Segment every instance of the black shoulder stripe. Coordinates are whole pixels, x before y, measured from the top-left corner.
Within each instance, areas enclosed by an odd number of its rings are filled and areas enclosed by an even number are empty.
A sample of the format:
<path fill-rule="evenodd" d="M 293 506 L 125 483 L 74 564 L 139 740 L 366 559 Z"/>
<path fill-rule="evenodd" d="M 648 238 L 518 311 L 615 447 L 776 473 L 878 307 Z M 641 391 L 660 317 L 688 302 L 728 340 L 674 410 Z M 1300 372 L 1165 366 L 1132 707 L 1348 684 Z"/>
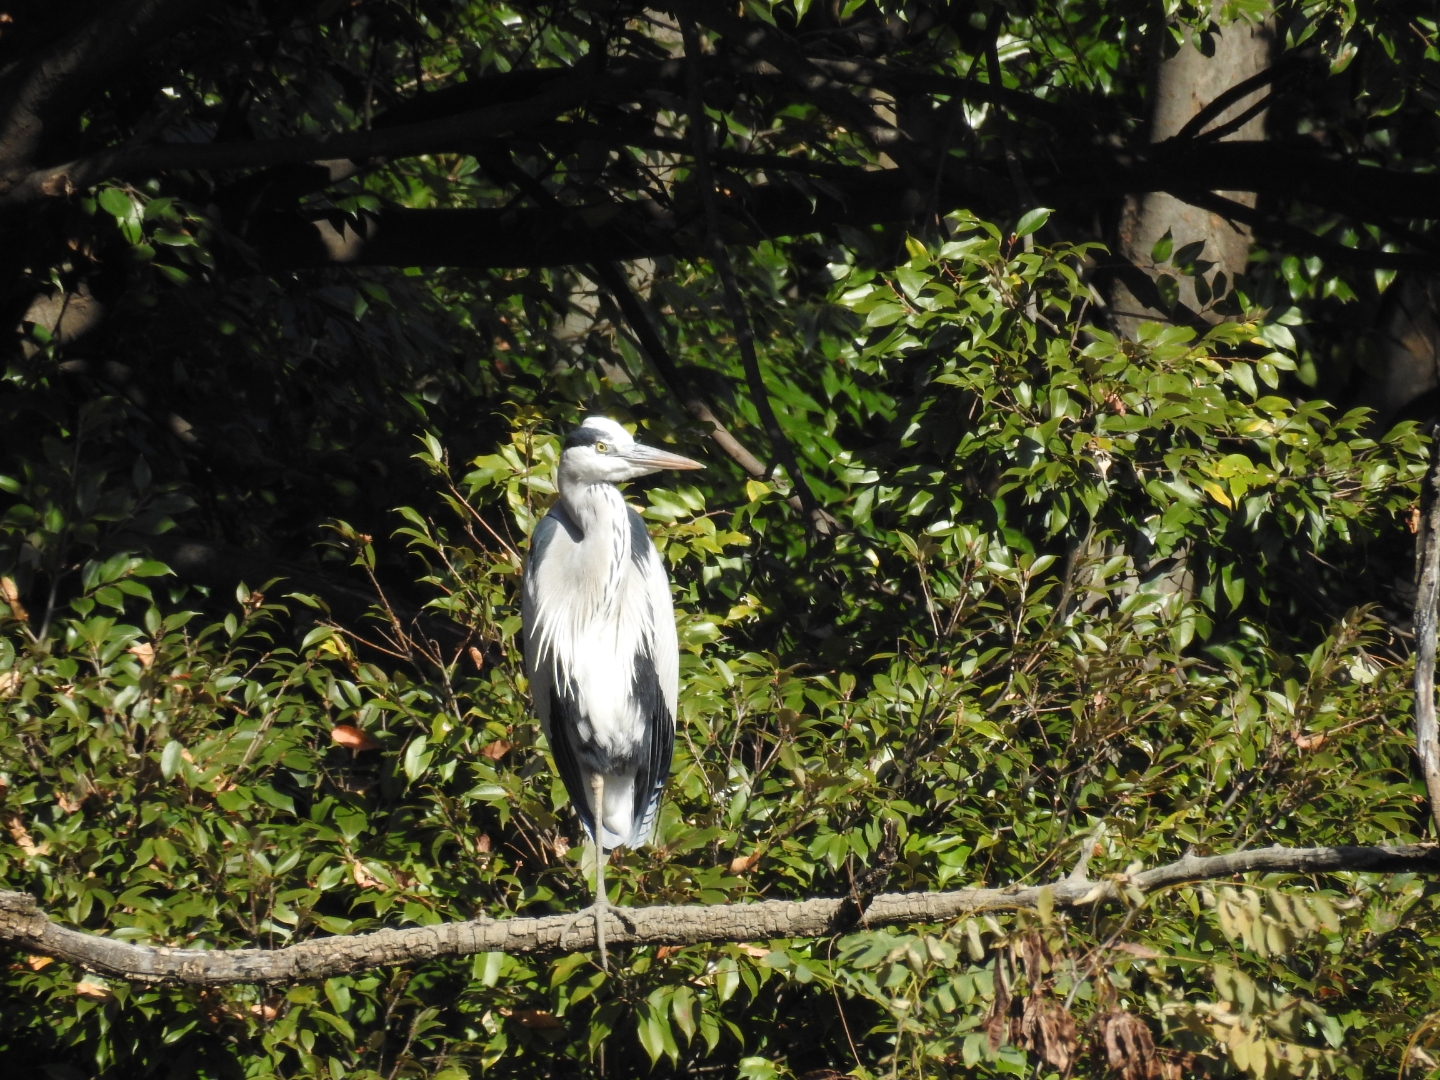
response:
<path fill-rule="evenodd" d="M 643 567 L 653 546 L 642 516 L 631 506 L 629 510 L 630 525 L 631 555 L 634 562 L 639 566 Z"/>
<path fill-rule="evenodd" d="M 647 651 L 637 655 L 632 691 L 644 719 L 645 735 L 640 751 L 634 791 L 634 829 L 631 840 L 634 845 L 649 839 L 671 769 L 675 736 L 675 722 L 665 703 L 653 659 Z"/>
<path fill-rule="evenodd" d="M 554 668 L 549 726 L 551 748 L 558 772 L 583 825 L 593 838 L 596 834 L 596 824 L 589 805 L 589 789 L 580 759 L 579 748 L 572 743 L 579 728 L 581 711 L 574 684 L 562 667 L 557 663 Z"/>

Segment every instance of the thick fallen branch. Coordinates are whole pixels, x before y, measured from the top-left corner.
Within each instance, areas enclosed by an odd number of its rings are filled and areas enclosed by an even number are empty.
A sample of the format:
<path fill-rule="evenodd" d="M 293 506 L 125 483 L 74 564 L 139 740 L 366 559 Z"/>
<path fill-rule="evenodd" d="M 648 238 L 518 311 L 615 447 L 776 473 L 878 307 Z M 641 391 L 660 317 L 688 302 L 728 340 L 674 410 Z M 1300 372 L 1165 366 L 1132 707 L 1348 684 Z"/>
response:
<path fill-rule="evenodd" d="M 119 978 L 198 985 L 263 982 L 285 984 L 381 967 L 486 952 L 533 953 L 586 950 L 594 946 L 594 923 L 561 915 L 540 918 L 486 919 L 315 939 L 280 949 L 192 950 L 143 946 L 64 928 L 50 921 L 28 894 L 0 891 L 0 942 Z M 1093 881 L 1078 873 L 1047 885 L 876 896 L 865 911 L 866 926 L 944 922 L 976 911 L 1038 908 L 1047 892 L 1055 908 L 1079 908 L 1117 899 L 1126 886 L 1146 891 L 1251 872 L 1313 874 L 1346 871 L 1440 874 L 1440 845 L 1370 847 L 1268 848 L 1210 857 L 1191 856 L 1148 871 Z M 624 921 L 612 915 L 606 935 L 611 945 L 685 945 L 712 942 L 742 942 L 830 936 L 853 928 L 853 907 L 848 899 L 815 899 L 702 906 L 664 906 L 624 909 Z"/>
<path fill-rule="evenodd" d="M 1440 836 L 1440 725 L 1436 725 L 1435 676 L 1437 645 L 1437 604 L 1440 600 L 1440 432 L 1432 428 L 1431 466 L 1422 489 L 1421 527 L 1417 536 L 1416 586 L 1417 590 L 1414 612 L 1415 654 L 1414 685 L 1414 709 L 1417 751 L 1429 797 L 1432 815 Z"/>

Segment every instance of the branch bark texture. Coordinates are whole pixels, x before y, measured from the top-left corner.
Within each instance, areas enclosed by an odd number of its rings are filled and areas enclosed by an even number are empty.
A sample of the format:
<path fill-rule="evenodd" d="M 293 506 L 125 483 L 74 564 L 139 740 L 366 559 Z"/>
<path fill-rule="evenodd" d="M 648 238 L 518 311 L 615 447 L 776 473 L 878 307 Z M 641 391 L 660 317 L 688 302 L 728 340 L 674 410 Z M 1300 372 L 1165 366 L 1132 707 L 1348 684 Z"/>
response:
<path fill-rule="evenodd" d="M 594 923 L 562 915 L 498 920 L 485 919 L 316 939 L 278 949 L 200 950 L 138 945 L 69 929 L 51 922 L 29 894 L 0 891 L 0 943 L 67 961 L 106 975 L 137 981 L 205 985 L 266 982 L 284 984 L 389 966 L 485 952 L 548 953 L 591 949 L 595 943 Z M 977 912 L 1036 908 L 1047 901 L 1058 908 L 1085 908 L 1119 898 L 1127 887 L 1147 892 L 1191 882 L 1251 873 L 1316 874 L 1352 871 L 1440 875 L 1440 845 L 1366 847 L 1268 848 L 1215 856 L 1191 856 L 1147 871 L 1092 881 L 1080 873 L 1046 885 L 967 889 L 938 893 L 884 894 L 874 898 L 863 915 L 866 926 L 943 922 Z M 623 920 L 611 914 L 606 936 L 609 944 L 646 946 L 782 940 L 828 936 L 852 929 L 853 905 L 849 897 L 702 906 L 660 906 L 625 909 Z"/>
<path fill-rule="evenodd" d="M 1428 793 L 1432 816 L 1440 837 L 1440 727 L 1437 723 L 1435 692 L 1435 674 L 1437 643 L 1437 608 L 1440 604 L 1440 432 L 1432 428 L 1431 465 L 1422 489 L 1421 527 L 1417 537 L 1416 598 L 1414 616 L 1415 650 L 1414 691 L 1414 709 L 1417 752 Z"/>
<path fill-rule="evenodd" d="M 1191 145 L 1200 138 L 1208 148 L 1221 138 L 1252 142 L 1264 139 L 1265 86 L 1274 36 L 1269 26 L 1237 21 L 1208 33 L 1211 51 L 1203 53 L 1187 39 L 1176 55 L 1158 64 L 1153 85 L 1150 142 Z M 1119 254 L 1154 278 L 1162 273 L 1150 256 L 1156 244 L 1168 233 L 1177 252 L 1191 244 L 1203 244 L 1202 259 L 1213 267 L 1203 275 L 1205 295 L 1198 294 L 1194 278 L 1178 276 L 1179 304 L 1213 322 L 1219 318 L 1207 308 L 1228 294 L 1235 279 L 1247 266 L 1252 237 L 1248 225 L 1166 191 L 1151 192 L 1126 200 L 1119 228 Z M 1168 305 L 1158 306 L 1130 287 L 1123 276 L 1118 278 L 1114 294 L 1117 323 L 1126 337 L 1134 338 L 1142 321 L 1171 319 Z M 1257 195 L 1247 190 L 1231 190 L 1224 193 L 1231 200 L 1253 210 Z"/>

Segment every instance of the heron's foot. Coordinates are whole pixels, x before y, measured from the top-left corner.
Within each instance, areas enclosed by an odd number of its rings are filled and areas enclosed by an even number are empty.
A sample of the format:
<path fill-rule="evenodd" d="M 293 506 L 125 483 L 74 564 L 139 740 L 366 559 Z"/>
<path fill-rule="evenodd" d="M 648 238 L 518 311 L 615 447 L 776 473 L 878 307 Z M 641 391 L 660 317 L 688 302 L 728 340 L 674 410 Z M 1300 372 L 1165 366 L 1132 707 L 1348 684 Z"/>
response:
<path fill-rule="evenodd" d="M 606 916 L 613 915 L 632 933 L 637 932 L 635 922 L 619 908 L 611 905 L 607 899 L 601 898 L 573 915 L 565 922 L 556 944 L 563 947 L 565 940 L 577 923 L 588 917 L 594 920 L 596 931 L 596 942 L 602 969 L 608 972 L 608 956 L 606 944 Z"/>

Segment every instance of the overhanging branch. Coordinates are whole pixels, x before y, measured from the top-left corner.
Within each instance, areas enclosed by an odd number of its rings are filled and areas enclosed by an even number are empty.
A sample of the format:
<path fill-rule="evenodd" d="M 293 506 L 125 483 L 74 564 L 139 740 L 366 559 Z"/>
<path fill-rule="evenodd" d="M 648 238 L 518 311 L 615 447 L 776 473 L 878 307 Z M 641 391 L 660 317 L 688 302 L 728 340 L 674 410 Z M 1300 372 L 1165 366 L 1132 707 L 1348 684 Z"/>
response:
<path fill-rule="evenodd" d="M 616 80 L 598 79 L 577 72 L 574 78 L 559 81 L 530 100 L 491 106 L 471 112 L 407 125 L 311 137 L 306 136 L 246 142 L 151 144 L 117 146 L 58 166 L 35 171 L 0 198 L 0 209 L 18 207 L 42 198 L 84 189 L 108 177 L 178 170 L 233 170 L 346 159 L 357 161 L 464 150 L 478 139 L 506 134 L 546 120 L 584 104 L 591 104 L 622 87 Z"/>
<path fill-rule="evenodd" d="M 637 201 L 579 208 L 564 216 L 532 208 L 411 210 L 392 208 L 350 216 L 338 211 L 261 214 L 252 219 L 243 238 L 254 247 L 264 268 L 272 270 L 347 265 L 526 268 L 622 261 L 665 255 L 699 255 L 702 238 L 654 204 Z M 838 225 L 863 226 L 910 221 L 928 199 L 899 169 L 854 172 L 848 180 L 832 178 L 808 191 L 782 183 L 757 184 L 744 195 L 742 211 L 726 214 L 727 227 L 743 231 L 745 223 L 771 238 L 823 232 Z M 1255 228 L 1301 250 L 1318 252 L 1338 265 L 1440 272 L 1440 256 L 1429 252 L 1395 252 L 1348 248 L 1257 211 L 1220 203 L 1212 191 L 1251 188 L 1245 183 L 1182 184 L 1157 172 L 1152 175 L 1120 174 L 1101 191 L 1098 183 L 1066 187 L 1057 179 L 1031 180 L 1040 203 L 1059 207 L 1130 191 L 1171 190 L 1254 223 Z M 1009 183 L 976 168 L 946 169 L 936 205 L 942 212 L 961 207 L 985 215 L 1011 213 Z M 1386 205 L 1377 192 L 1376 206 Z"/>
<path fill-rule="evenodd" d="M 0 193 L 8 192 L 27 172 L 49 129 L 73 119 L 94 90 L 126 65 L 135 64 L 144 48 L 203 15 L 207 6 L 194 0 L 130 0 L 101 6 L 101 11 L 53 46 L 0 77 Z"/>
<path fill-rule="evenodd" d="M 594 947 L 594 923 L 561 915 L 540 918 L 484 919 L 315 939 L 279 949 L 189 950 L 138 945 L 68 929 L 51 922 L 29 894 L 0 891 L 0 942 L 112 976 L 136 981 L 213 985 L 262 982 L 284 984 L 383 967 L 486 952 L 543 953 L 584 950 Z M 1424 845 L 1366 847 L 1268 848 L 1210 857 L 1188 856 L 1176 862 L 1128 876 L 1116 875 L 1097 882 L 1072 876 L 1045 885 L 875 896 L 865 913 L 866 926 L 943 922 L 975 912 L 1037 908 L 1047 899 L 1057 908 L 1082 908 L 1117 899 L 1128 885 L 1143 892 L 1252 872 L 1308 875 L 1341 872 L 1440 874 L 1440 846 Z M 823 937 L 850 930 L 853 914 L 846 898 L 699 906 L 661 906 L 624 909 L 627 925 L 612 915 L 606 937 L 611 945 L 682 945 Z"/>

